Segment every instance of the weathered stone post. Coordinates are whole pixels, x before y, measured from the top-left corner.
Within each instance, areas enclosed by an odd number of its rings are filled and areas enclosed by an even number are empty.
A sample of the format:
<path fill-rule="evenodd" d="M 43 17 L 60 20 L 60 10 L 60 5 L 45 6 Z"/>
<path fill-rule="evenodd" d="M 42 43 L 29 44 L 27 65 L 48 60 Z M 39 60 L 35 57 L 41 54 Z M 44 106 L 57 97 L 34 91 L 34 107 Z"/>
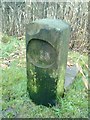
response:
<path fill-rule="evenodd" d="M 26 25 L 26 51 L 27 69 L 27 79 L 28 77 L 27 86 L 30 97 L 35 103 L 40 104 L 46 105 L 50 104 L 54 104 L 57 99 L 61 96 L 63 95 L 64 91 L 65 72 L 66 68 L 67 56 L 68 50 L 68 46 L 70 35 L 70 29 L 69 25 L 61 20 L 51 19 L 40 19 L 42 20 L 37 20 Z"/>

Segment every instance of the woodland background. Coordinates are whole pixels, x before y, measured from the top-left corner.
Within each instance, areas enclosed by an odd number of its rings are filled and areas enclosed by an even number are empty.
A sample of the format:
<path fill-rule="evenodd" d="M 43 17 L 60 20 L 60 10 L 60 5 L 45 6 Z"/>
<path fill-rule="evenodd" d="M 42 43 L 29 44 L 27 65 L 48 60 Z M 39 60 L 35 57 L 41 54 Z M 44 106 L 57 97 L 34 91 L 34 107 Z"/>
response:
<path fill-rule="evenodd" d="M 82 53 L 87 52 L 88 42 L 88 34 L 87 30 L 88 22 L 88 2 L 33 2 L 29 1 L 31 2 L 2 2 L 0 8 L 1 10 L 2 8 L 2 32 L 11 36 L 16 36 L 20 38 L 24 36 L 25 36 L 25 28 L 26 24 L 37 19 L 48 18 L 56 19 L 60 19 L 64 20 L 71 25 L 71 37 L 69 47 L 74 50 Z"/>

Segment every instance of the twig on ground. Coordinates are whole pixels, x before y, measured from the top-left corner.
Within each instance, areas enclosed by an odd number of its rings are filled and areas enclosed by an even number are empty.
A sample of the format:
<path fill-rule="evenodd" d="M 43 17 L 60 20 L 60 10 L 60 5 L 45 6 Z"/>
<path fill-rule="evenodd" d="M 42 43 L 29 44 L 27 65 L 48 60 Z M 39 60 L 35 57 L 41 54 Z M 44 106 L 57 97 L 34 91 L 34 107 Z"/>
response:
<path fill-rule="evenodd" d="M 90 87 L 90 83 L 89 85 L 88 81 L 85 76 L 83 72 L 82 67 L 77 64 L 79 63 L 76 63 L 76 65 L 82 75 L 82 79 L 86 88 L 89 89 Z"/>

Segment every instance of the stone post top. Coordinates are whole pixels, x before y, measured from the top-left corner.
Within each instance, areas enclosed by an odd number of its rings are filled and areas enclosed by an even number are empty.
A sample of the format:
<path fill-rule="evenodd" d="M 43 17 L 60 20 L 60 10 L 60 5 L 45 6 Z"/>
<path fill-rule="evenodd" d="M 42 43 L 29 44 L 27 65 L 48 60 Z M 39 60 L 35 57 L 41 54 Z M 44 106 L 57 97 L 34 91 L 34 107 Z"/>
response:
<path fill-rule="evenodd" d="M 36 23 L 40 25 L 47 26 L 51 28 L 56 28 L 54 29 L 60 30 L 65 29 L 70 27 L 70 25 L 63 20 L 59 19 L 51 19 L 48 18 L 44 19 L 39 19 L 34 21 L 28 24 L 35 24 Z"/>

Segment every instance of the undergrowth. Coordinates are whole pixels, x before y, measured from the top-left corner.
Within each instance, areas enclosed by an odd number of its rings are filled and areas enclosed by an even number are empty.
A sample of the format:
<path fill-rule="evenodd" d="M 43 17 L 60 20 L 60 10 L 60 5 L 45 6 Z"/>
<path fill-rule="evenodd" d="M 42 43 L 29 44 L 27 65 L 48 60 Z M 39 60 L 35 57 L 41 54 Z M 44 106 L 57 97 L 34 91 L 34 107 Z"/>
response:
<path fill-rule="evenodd" d="M 60 98 L 59 103 L 55 106 L 51 107 L 47 107 L 42 105 L 35 105 L 31 100 L 28 95 L 27 90 L 27 78 L 26 71 L 25 44 L 25 40 L 19 40 L 16 38 L 10 37 L 8 41 L 2 42 L 1 47 L 2 45 L 2 51 L 0 63 L 1 63 L 2 80 L 2 84 L 0 86 L 2 86 L 2 117 L 5 118 L 87 118 L 88 116 L 88 96 L 87 91 L 82 80 L 82 76 L 79 72 L 78 75 L 76 77 L 74 82 L 66 92 L 65 90 L 65 93 L 64 98 Z M 85 67 L 85 63 L 87 63 L 87 55 L 82 55 L 82 60 L 77 58 L 81 57 L 80 56 L 80 53 L 71 51 L 69 51 L 68 60 L 70 60 L 74 63 L 78 62 L 82 67 L 84 71 L 86 77 L 87 79 L 87 68 Z"/>

